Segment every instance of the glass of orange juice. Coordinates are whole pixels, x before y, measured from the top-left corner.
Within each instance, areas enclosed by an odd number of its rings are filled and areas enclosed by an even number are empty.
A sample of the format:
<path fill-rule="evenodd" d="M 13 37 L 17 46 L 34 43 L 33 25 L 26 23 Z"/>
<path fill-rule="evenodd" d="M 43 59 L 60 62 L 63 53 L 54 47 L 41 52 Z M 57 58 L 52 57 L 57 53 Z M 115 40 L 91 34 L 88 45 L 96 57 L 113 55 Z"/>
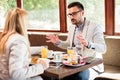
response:
<path fill-rule="evenodd" d="M 69 59 L 68 59 L 70 62 L 74 60 L 76 60 L 76 54 L 77 56 L 75 49 L 75 47 L 68 47 L 67 50 L 68 56 L 69 54 Z"/>
<path fill-rule="evenodd" d="M 41 58 L 48 58 L 48 46 L 42 46 L 41 51 Z"/>
<path fill-rule="evenodd" d="M 70 54 L 74 54 L 74 52 L 75 48 L 73 47 L 69 47 L 67 48 L 67 52 L 70 56 Z"/>

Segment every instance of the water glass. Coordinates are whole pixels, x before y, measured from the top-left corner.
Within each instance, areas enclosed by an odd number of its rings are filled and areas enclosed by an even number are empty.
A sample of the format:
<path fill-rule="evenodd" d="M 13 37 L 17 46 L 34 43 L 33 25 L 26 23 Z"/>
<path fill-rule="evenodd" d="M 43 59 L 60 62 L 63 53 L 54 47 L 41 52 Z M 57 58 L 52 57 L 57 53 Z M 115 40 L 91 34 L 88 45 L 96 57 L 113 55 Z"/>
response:
<path fill-rule="evenodd" d="M 62 53 L 58 53 L 60 52 L 54 54 L 54 59 L 56 64 L 56 68 L 59 68 L 61 66 L 62 58 Z"/>
<path fill-rule="evenodd" d="M 54 56 L 54 60 L 57 62 L 62 62 L 62 53 L 55 53 Z"/>
<path fill-rule="evenodd" d="M 76 44 L 75 49 L 77 53 L 77 54 L 82 56 L 82 45 L 77 45 Z"/>

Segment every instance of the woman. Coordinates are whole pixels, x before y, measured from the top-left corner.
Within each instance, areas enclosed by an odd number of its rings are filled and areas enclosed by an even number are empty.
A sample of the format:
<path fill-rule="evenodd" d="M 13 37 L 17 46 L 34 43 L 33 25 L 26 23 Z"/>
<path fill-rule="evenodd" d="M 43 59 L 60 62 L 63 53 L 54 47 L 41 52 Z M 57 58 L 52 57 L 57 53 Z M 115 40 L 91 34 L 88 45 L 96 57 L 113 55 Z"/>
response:
<path fill-rule="evenodd" d="M 47 69 L 49 66 L 49 61 L 46 59 L 41 59 L 37 62 L 39 62 L 39 64 L 37 64 L 30 66 L 29 65 L 31 61 L 30 56 L 30 51 L 29 47 L 30 47 L 28 39 L 27 30 L 27 13 L 24 9 L 18 8 L 16 8 L 9 11 L 6 19 L 5 26 L 3 31 L 0 35 L 0 80 L 41 80 L 43 79 L 39 76 L 36 76 L 42 74 L 46 68 Z"/>

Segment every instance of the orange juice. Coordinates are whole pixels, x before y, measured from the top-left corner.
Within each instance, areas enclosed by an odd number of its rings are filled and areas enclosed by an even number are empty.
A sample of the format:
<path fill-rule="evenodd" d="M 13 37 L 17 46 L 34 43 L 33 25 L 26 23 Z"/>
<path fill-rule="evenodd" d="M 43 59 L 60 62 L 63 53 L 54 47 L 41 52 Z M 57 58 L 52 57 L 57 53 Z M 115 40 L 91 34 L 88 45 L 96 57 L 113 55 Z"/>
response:
<path fill-rule="evenodd" d="M 43 47 L 41 50 L 41 57 L 44 58 L 48 58 L 48 51 L 47 47 Z"/>
<path fill-rule="evenodd" d="M 68 49 L 67 52 L 69 54 L 74 54 L 74 50 L 70 49 Z"/>
<path fill-rule="evenodd" d="M 67 49 L 67 53 L 70 54 L 74 54 L 74 48 L 72 47 L 73 48 L 68 47 Z"/>
<path fill-rule="evenodd" d="M 68 47 L 67 50 L 67 52 L 69 56 L 69 61 L 71 62 L 72 61 L 76 61 L 76 55 L 75 48 L 73 46 L 72 48 Z"/>

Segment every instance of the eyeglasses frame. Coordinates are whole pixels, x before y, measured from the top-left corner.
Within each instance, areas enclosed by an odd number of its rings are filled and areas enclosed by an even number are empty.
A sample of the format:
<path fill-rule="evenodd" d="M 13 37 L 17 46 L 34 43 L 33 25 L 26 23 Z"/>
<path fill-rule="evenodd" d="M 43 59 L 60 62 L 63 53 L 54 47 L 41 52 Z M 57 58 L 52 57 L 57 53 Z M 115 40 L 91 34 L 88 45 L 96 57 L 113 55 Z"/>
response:
<path fill-rule="evenodd" d="M 73 17 L 78 13 L 82 11 L 83 10 L 79 10 L 79 11 L 74 12 L 70 14 L 71 13 L 67 14 L 68 17 L 73 16 Z"/>

